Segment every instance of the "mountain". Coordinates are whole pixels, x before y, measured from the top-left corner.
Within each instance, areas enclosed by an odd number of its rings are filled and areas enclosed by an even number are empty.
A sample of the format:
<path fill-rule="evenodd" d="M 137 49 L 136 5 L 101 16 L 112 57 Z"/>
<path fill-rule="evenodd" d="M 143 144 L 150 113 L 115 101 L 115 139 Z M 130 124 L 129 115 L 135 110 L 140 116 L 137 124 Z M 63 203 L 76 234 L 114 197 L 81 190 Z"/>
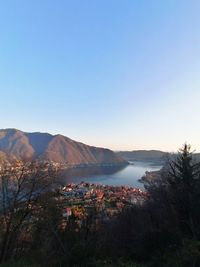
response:
<path fill-rule="evenodd" d="M 64 164 L 68 163 L 70 165 L 93 164 L 125 164 L 126 160 L 122 159 L 119 155 L 108 149 L 95 147 L 84 144 L 73 140 L 69 138 L 62 135 L 53 135 L 46 133 L 28 133 L 15 129 L 2 129 L 0 132 L 0 157 L 2 156 L 8 155 L 17 159 L 38 159 L 51 161 Z"/>
<path fill-rule="evenodd" d="M 169 153 L 157 150 L 136 150 L 134 151 L 121 151 L 117 152 L 117 154 L 118 156 L 123 158 L 128 161 L 150 161 L 154 162 L 163 161 Z"/>

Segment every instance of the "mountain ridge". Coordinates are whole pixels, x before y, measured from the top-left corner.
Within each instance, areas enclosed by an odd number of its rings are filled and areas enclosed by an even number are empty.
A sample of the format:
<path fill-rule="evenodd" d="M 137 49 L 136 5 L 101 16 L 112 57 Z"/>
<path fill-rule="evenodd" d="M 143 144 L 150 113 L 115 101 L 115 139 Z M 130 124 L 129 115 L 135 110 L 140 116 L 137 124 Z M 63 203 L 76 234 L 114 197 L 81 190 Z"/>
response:
<path fill-rule="evenodd" d="M 104 148 L 87 145 L 83 143 L 75 141 L 63 135 L 58 134 L 54 135 L 48 133 L 34 132 L 24 132 L 20 130 L 13 128 L 9 128 L 7 129 L 0 129 L 0 152 L 8 154 L 17 159 L 30 159 L 28 160 L 37 159 L 51 161 L 60 163 L 65 164 L 73 165 L 90 164 L 125 164 L 126 160 L 123 159 L 111 150 Z"/>
<path fill-rule="evenodd" d="M 166 152 L 159 150 L 134 150 L 132 151 L 120 151 L 116 152 L 117 154 L 118 155 L 128 161 L 163 161 L 166 156 L 170 154 L 167 152 Z"/>

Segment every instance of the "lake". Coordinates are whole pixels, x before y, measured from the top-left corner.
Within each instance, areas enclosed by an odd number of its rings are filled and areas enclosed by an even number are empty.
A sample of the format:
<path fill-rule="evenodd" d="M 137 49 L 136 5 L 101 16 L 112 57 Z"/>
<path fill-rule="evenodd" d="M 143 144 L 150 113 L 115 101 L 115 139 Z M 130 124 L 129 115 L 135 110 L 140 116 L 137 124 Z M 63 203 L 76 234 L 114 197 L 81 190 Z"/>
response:
<path fill-rule="evenodd" d="M 65 171 L 64 176 L 64 182 L 73 183 L 79 183 L 82 181 L 92 183 L 98 183 L 108 185 L 114 185 L 118 186 L 122 185 L 134 187 L 143 188 L 143 185 L 138 180 L 144 175 L 146 171 L 154 171 L 162 169 L 162 164 L 157 164 L 150 162 L 141 162 L 137 161 L 131 163 L 135 165 L 131 165 L 114 167 L 102 167 L 76 168 Z"/>

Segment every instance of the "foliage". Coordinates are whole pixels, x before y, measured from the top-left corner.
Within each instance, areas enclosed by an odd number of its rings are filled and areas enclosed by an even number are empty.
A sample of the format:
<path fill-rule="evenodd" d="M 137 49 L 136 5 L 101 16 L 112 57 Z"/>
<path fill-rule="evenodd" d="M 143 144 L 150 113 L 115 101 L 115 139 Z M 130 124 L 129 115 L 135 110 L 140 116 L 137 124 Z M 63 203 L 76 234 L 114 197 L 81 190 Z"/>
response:
<path fill-rule="evenodd" d="M 33 216 L 28 216 L 29 219 L 24 221 L 20 230 L 21 235 L 13 237 L 15 248 L 10 255 L 17 259 L 24 257 L 34 261 L 37 267 L 69 267 L 110 267 L 114 266 L 119 267 L 200 267 L 200 163 L 194 160 L 189 146 L 185 144 L 176 157 L 171 158 L 163 170 L 154 182 L 149 183 L 146 188 L 148 192 L 148 198 L 144 204 L 125 209 L 119 216 L 107 221 L 102 221 L 97 223 L 97 212 L 95 208 L 86 216 L 82 208 L 76 207 L 73 211 L 66 228 L 61 228 L 62 216 L 62 203 L 59 202 L 59 198 L 46 192 L 37 199 L 37 212 L 34 213 L 36 220 L 33 220 Z M 23 214 L 24 210 L 19 209 L 14 213 L 12 224 L 19 220 Z M 24 244 L 22 247 L 22 237 L 25 229 L 28 237 L 26 250 Z M 1 239 L 5 234 L 2 227 L 0 234 Z M 81 225 L 77 222 L 81 217 Z M 11 265 L 1 265 L 6 267 Z"/>
<path fill-rule="evenodd" d="M 46 164 L 41 164 L 34 162 L 30 163 L 23 163 L 14 168 L 10 165 L 5 164 L 1 166 L 0 177 L 0 221 L 1 225 L 0 236 L 0 262 L 3 262 L 20 255 L 29 247 L 30 243 L 31 235 L 34 224 L 37 219 L 39 213 L 42 208 L 40 198 L 48 192 L 52 183 L 53 173 L 51 168 Z"/>

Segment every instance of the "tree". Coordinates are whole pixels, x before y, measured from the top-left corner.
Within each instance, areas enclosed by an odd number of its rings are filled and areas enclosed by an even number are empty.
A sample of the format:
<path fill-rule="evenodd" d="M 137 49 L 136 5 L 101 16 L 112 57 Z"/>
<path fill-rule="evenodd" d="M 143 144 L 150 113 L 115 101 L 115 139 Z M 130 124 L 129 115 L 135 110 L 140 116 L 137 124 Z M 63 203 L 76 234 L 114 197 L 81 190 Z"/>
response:
<path fill-rule="evenodd" d="M 105 254 L 105 258 L 108 253 L 128 258 L 142 262 L 148 262 L 148 266 L 179 266 L 184 267 L 189 266 L 200 267 L 200 163 L 194 158 L 189 145 L 184 144 L 183 148 L 178 151 L 178 154 L 174 154 L 165 166 L 149 183 L 145 183 L 148 193 L 148 197 L 145 203 L 141 206 L 125 210 L 113 223 L 113 225 L 109 224 L 108 232 L 105 236 L 107 239 L 101 247 L 107 247 Z"/>
<path fill-rule="evenodd" d="M 184 144 L 183 148 L 179 150 L 178 155 L 175 160 L 171 161 L 169 164 L 169 171 L 167 180 L 168 184 L 169 199 L 171 200 L 171 204 L 174 208 L 179 219 L 180 226 L 183 233 L 194 239 L 200 238 L 199 237 L 200 210 L 199 206 L 200 202 L 200 162 L 196 162 L 193 158 L 193 154 L 191 153 L 191 149 L 190 145 Z"/>
<path fill-rule="evenodd" d="M 36 220 L 38 210 L 40 207 L 39 201 L 42 193 L 43 194 L 49 190 L 55 181 L 55 172 L 51 165 L 46 163 L 30 162 L 23 163 L 21 162 L 17 162 L 10 164 L 4 164 L 1 166 L 0 177 L 0 221 L 1 225 L 0 240 L 0 263 L 15 256 L 25 249 L 23 243 L 27 241 L 30 235 L 32 224 L 34 220 Z"/>

